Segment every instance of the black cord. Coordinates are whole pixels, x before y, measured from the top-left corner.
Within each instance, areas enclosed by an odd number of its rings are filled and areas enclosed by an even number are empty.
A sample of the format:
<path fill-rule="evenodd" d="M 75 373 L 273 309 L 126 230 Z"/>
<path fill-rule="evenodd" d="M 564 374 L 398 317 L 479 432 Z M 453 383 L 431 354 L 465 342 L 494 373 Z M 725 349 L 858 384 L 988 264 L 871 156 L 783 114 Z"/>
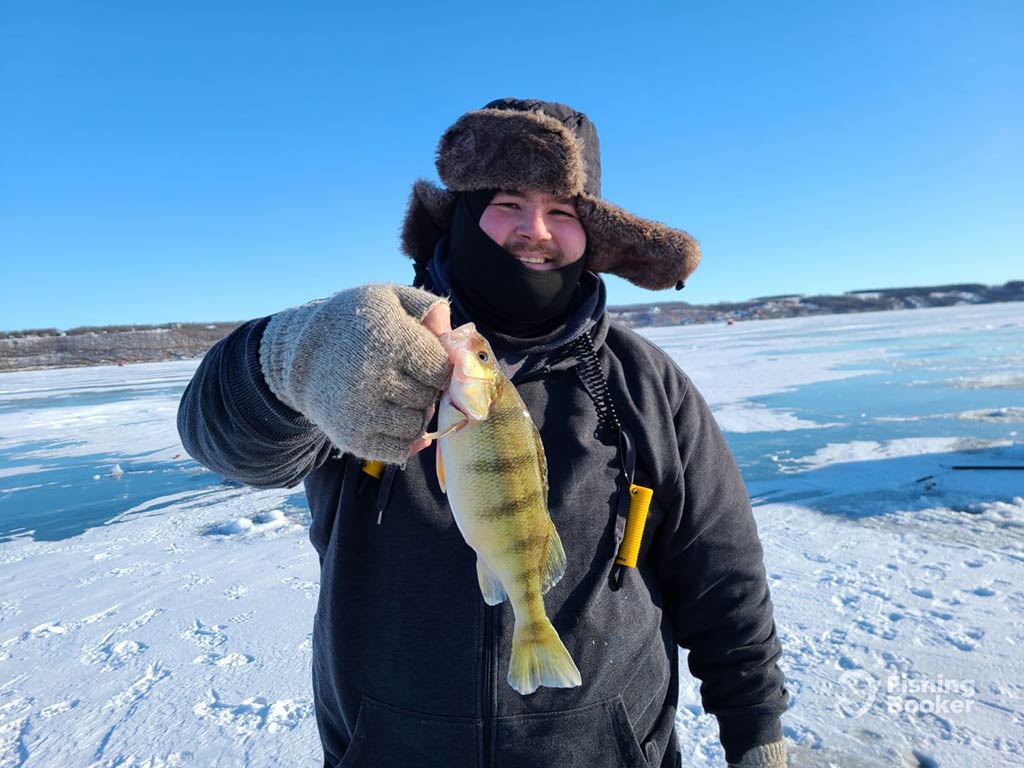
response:
<path fill-rule="evenodd" d="M 569 345 L 577 356 L 577 374 L 594 403 L 600 425 L 614 430 L 616 434 L 622 430 L 614 404 L 591 337 L 588 331 L 582 334 Z"/>

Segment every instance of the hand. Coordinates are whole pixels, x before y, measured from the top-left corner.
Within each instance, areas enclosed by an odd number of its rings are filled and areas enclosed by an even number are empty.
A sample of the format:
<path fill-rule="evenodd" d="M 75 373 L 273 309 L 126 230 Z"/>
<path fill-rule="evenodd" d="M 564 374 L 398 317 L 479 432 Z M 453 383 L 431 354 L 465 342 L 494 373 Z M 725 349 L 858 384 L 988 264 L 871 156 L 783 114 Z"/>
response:
<path fill-rule="evenodd" d="M 439 303 L 432 308 L 424 318 L 422 324 L 437 337 L 451 331 L 450 306 L 446 303 Z M 425 437 L 421 437 L 414 441 L 409 454 L 410 457 L 430 446 L 434 440 Z M 436 410 L 436 406 L 432 404 L 426 413 L 426 423 L 430 422 Z"/>
<path fill-rule="evenodd" d="M 744 753 L 738 763 L 729 763 L 729 768 L 785 768 L 787 760 L 786 746 L 784 738 L 769 744 L 755 747 Z"/>
<path fill-rule="evenodd" d="M 267 384 L 276 397 L 318 426 L 339 450 L 364 459 L 403 463 L 429 423 L 430 410 L 450 376 L 451 364 L 437 336 L 449 323 L 446 300 L 419 289 L 393 285 L 367 285 L 341 292 L 328 299 L 276 313 L 265 328 L 260 350 L 261 365 Z M 422 325 L 430 315 L 429 326 Z"/>

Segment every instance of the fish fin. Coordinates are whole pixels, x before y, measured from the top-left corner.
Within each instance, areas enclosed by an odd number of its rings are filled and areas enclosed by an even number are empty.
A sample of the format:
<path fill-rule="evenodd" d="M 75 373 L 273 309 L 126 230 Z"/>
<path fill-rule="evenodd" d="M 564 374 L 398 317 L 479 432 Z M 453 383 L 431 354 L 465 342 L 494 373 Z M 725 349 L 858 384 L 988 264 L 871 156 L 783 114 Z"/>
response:
<path fill-rule="evenodd" d="M 468 424 L 468 418 L 464 418 L 443 431 L 425 432 L 421 435 L 421 439 L 434 440 L 439 440 L 452 434 L 458 431 Z"/>
<path fill-rule="evenodd" d="M 435 445 L 435 459 L 437 479 L 442 493 L 447 493 L 446 488 L 446 480 L 444 467 L 441 448 L 440 445 Z"/>
<path fill-rule="evenodd" d="M 540 435 L 538 430 L 532 419 L 529 419 L 532 429 L 541 477 L 541 482 L 543 490 L 543 495 L 546 506 L 549 490 L 546 457 Z"/>
<path fill-rule="evenodd" d="M 546 594 L 549 589 L 559 582 L 566 570 L 566 555 L 558 533 L 553 522 L 549 520 L 549 529 L 545 562 L 541 580 L 541 594 Z"/>
<path fill-rule="evenodd" d="M 508 681 L 511 687 L 521 694 L 526 695 L 533 693 L 538 687 L 569 688 L 581 685 L 580 672 L 550 621 L 545 615 L 541 620 L 530 623 L 525 631 L 517 621 L 513 636 Z"/>
<path fill-rule="evenodd" d="M 477 572 L 480 589 L 485 603 L 492 606 L 497 605 L 505 601 L 508 596 L 503 584 L 481 557 L 477 557 Z"/>

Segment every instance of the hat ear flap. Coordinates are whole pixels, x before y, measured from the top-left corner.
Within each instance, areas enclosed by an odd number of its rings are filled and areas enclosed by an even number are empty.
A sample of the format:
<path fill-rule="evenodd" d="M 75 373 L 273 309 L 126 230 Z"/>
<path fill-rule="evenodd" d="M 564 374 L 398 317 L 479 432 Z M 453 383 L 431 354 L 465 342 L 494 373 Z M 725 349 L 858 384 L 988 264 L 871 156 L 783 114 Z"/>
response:
<path fill-rule="evenodd" d="M 686 279 L 698 266 L 701 256 L 699 243 L 687 233 L 654 221 L 640 218 L 599 198 L 584 194 L 577 200 L 577 210 L 587 235 L 588 269 L 592 271 L 612 273 L 644 288 L 655 290 L 669 288 Z"/>
<path fill-rule="evenodd" d="M 421 179 L 414 183 L 407 208 L 401 232 L 401 250 L 419 264 L 425 265 L 433 255 L 436 243 L 451 230 L 451 218 L 457 194 Z"/>

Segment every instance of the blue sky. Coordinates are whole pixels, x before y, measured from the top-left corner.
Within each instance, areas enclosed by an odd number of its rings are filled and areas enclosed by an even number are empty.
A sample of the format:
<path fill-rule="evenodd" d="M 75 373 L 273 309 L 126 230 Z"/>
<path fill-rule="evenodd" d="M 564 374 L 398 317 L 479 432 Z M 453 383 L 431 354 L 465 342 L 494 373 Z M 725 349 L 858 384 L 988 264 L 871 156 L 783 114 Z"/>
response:
<path fill-rule="evenodd" d="M 644 291 L 613 277 L 608 283 L 611 303 L 678 300 L 703 303 L 791 292 L 810 294 L 902 285 L 962 282 L 1001 283 L 1024 275 L 1024 4 L 1017 2 L 741 2 L 575 3 L 387 3 L 137 2 L 0 2 L 0 329 L 251 318 L 361 283 L 411 280 L 411 265 L 398 249 L 398 229 L 414 178 L 436 178 L 432 160 L 438 137 L 460 114 L 501 96 L 558 100 L 587 112 L 600 130 L 605 198 L 642 216 L 685 229 L 701 242 L 705 259 L 682 293 Z"/>

